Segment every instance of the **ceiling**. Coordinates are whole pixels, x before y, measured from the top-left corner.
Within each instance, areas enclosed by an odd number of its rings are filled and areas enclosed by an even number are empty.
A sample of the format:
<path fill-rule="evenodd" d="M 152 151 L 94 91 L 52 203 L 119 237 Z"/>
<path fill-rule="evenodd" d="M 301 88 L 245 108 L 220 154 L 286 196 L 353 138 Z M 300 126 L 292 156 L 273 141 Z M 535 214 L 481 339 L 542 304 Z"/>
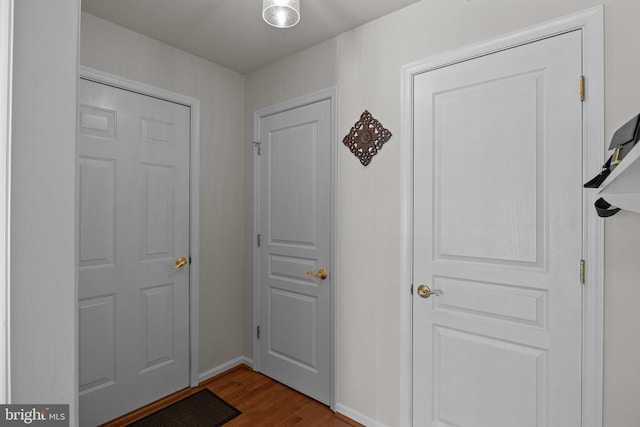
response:
<path fill-rule="evenodd" d="M 241 73 L 245 74 L 340 34 L 365 23 L 421 0 L 301 0 L 301 19 L 298 25 L 289 29 L 276 29 L 262 21 L 262 0 L 82 0 L 82 7 L 84 11 Z"/>

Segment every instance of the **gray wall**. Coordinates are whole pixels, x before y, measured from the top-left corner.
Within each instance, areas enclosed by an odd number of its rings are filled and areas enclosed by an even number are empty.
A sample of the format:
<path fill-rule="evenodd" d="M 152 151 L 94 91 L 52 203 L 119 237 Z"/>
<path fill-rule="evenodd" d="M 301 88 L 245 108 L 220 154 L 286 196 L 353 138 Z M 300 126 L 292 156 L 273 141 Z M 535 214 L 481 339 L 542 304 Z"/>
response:
<path fill-rule="evenodd" d="M 13 403 L 69 403 L 73 415 L 77 409 L 76 344 L 76 258 L 75 226 L 77 74 L 79 17 L 79 0 L 16 0 L 14 14 L 14 54 L 12 122 L 11 254 L 11 398 Z M 72 426 L 76 420 L 72 414 Z"/>

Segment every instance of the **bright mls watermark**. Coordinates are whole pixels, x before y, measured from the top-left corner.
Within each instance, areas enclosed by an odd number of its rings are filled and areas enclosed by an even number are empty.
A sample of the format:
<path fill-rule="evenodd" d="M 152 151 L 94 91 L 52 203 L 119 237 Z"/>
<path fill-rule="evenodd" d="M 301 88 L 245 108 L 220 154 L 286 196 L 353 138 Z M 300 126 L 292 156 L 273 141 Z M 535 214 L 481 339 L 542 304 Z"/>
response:
<path fill-rule="evenodd" d="M 27 425 L 31 426 L 46 427 L 52 426 L 59 427 L 69 427 L 69 404 L 44 405 L 36 404 L 11 404 L 9 405 L 0 405 L 0 427 L 9 426 L 23 426 Z"/>

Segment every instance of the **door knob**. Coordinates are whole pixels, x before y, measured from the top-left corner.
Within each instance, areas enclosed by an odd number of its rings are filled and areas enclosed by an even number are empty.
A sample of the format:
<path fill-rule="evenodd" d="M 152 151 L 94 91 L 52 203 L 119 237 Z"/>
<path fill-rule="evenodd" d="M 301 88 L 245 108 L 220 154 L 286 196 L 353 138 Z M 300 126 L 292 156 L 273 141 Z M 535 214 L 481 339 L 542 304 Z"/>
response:
<path fill-rule="evenodd" d="M 187 259 L 184 257 L 180 257 L 176 259 L 176 263 L 174 266 L 170 267 L 175 270 L 180 268 L 187 264 Z"/>
<path fill-rule="evenodd" d="M 429 286 L 424 285 L 420 285 L 417 290 L 419 296 L 423 298 L 428 298 L 432 295 L 440 296 L 441 292 L 437 290 L 433 291 L 428 287 Z"/>
<path fill-rule="evenodd" d="M 322 268 L 317 272 L 319 273 L 315 273 L 310 271 L 305 274 L 324 280 L 328 277 L 328 275 L 327 271 L 323 268 Z"/>

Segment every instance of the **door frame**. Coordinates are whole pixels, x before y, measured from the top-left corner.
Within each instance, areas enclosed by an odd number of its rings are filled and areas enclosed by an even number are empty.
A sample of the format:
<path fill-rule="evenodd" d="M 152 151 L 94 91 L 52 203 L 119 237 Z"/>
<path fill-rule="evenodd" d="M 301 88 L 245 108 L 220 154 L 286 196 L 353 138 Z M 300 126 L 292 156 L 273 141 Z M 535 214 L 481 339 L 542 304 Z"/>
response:
<path fill-rule="evenodd" d="M 276 104 L 264 107 L 254 111 L 253 120 L 253 230 L 252 238 L 253 254 L 253 369 L 260 372 L 259 343 L 256 332 L 259 325 L 260 313 L 260 254 L 257 242 L 257 236 L 260 232 L 260 158 L 258 154 L 259 146 L 261 119 L 276 114 L 326 100 L 330 100 L 330 143 L 331 181 L 330 185 L 331 213 L 331 256 L 329 269 L 332 273 L 331 309 L 330 318 L 331 323 L 330 330 L 331 340 L 330 363 L 330 408 L 335 409 L 336 398 L 335 387 L 337 383 L 336 378 L 336 328 L 337 286 L 339 278 L 337 271 L 339 257 L 337 253 L 338 207 L 337 175 L 338 167 L 337 142 L 338 93 L 336 85 L 327 89 Z"/>
<path fill-rule="evenodd" d="M 591 8 L 480 43 L 454 50 L 406 65 L 402 67 L 402 88 L 401 123 L 403 143 L 401 149 L 402 174 L 401 185 L 402 207 L 402 231 L 403 241 L 401 257 L 402 265 L 400 312 L 405 314 L 401 319 L 400 390 L 400 418 L 403 426 L 412 426 L 412 402 L 413 398 L 412 375 L 412 287 L 413 184 L 413 80 L 416 75 L 574 30 L 582 30 L 583 75 L 586 81 L 586 97 L 583 103 L 583 176 L 588 177 L 600 170 L 603 159 L 604 133 L 604 36 L 603 5 Z M 604 259 L 604 244 L 603 223 L 592 207 L 597 196 L 595 192 L 583 190 L 583 255 L 587 268 L 586 280 L 583 287 L 582 360 L 582 427 L 601 427 L 603 417 Z M 576 97 L 578 94 L 578 76 L 576 76 Z"/>
<path fill-rule="evenodd" d="M 88 67 L 80 66 L 79 71 L 80 78 L 167 101 L 183 105 L 190 108 L 190 137 L 189 180 L 190 202 L 189 210 L 190 234 L 189 250 L 191 258 L 189 280 L 189 360 L 190 386 L 195 388 L 199 383 L 199 282 L 200 278 L 199 271 L 200 260 L 199 245 L 200 215 L 199 207 L 200 201 L 199 192 L 200 168 L 199 164 L 200 154 L 200 100 L 189 96 L 173 92 Z"/>

